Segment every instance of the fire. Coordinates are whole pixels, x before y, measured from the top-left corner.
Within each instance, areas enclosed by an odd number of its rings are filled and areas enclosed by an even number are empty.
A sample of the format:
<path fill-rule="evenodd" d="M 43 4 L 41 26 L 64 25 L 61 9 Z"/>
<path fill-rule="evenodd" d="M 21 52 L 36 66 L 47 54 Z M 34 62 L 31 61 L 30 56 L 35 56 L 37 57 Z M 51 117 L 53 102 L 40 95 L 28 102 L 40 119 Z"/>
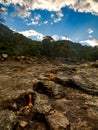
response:
<path fill-rule="evenodd" d="M 31 107 L 33 106 L 32 101 L 32 96 L 33 95 L 29 94 L 29 102 L 28 106 Z"/>
<path fill-rule="evenodd" d="M 52 73 L 51 72 L 49 76 L 50 80 L 54 80 L 55 79 L 55 75 Z"/>

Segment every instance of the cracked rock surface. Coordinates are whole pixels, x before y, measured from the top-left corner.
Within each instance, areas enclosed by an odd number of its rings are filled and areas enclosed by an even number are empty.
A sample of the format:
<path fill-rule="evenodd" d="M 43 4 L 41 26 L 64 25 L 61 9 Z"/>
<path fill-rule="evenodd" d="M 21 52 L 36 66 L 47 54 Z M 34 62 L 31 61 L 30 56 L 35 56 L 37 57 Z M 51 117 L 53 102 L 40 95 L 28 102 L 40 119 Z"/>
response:
<path fill-rule="evenodd" d="M 0 119 L 0 130 L 98 130 L 98 67 L 94 65 L 98 63 L 87 63 L 78 65 L 61 63 L 55 64 L 52 62 L 35 62 L 30 64 L 18 62 L 13 60 L 11 61 L 10 60 L 0 63 Z M 49 76 L 51 72 L 53 76 L 52 80 Z"/>

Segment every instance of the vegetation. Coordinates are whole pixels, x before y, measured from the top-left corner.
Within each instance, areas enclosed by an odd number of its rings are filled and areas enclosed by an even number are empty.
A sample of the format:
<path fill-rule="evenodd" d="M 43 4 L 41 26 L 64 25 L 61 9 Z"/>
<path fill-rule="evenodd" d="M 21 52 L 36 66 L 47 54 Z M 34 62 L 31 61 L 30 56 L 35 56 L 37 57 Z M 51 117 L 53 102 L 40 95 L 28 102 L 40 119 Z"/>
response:
<path fill-rule="evenodd" d="M 43 56 L 48 57 L 63 57 L 68 60 L 68 59 L 73 60 L 71 59 L 78 60 L 90 60 L 94 61 L 98 59 L 98 47 L 82 46 L 82 45 L 78 43 L 74 43 L 70 41 L 64 40 L 54 41 L 54 39 L 52 37 L 48 36 L 44 37 L 42 41 L 34 41 L 25 37 L 22 35 L 14 32 L 4 25 L 2 24 L 0 24 L 0 56 L 2 53 L 6 53 L 10 56 L 18 55 L 31 56 L 35 56 L 39 57 Z"/>

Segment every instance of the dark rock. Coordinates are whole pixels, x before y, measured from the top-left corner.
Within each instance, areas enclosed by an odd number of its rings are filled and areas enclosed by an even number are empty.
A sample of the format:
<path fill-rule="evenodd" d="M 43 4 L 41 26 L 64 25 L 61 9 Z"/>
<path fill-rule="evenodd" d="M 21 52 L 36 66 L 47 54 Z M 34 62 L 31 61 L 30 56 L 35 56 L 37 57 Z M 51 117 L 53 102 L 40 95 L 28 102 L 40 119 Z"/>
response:
<path fill-rule="evenodd" d="M 35 88 L 33 89 L 39 93 L 44 94 L 50 97 L 51 98 L 59 98 L 64 96 L 64 94 L 62 86 L 53 82 L 54 81 L 49 81 L 45 80 L 44 82 L 42 81 L 35 83 L 33 88 Z"/>

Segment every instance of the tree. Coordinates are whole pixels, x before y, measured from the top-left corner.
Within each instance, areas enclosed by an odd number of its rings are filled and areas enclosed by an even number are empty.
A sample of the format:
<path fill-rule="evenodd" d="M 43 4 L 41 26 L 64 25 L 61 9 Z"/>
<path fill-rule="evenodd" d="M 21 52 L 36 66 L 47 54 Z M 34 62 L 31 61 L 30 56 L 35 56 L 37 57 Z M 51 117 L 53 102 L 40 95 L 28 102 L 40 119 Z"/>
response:
<path fill-rule="evenodd" d="M 43 55 L 45 56 L 49 56 L 50 58 L 51 54 L 51 45 L 54 40 L 51 36 L 48 36 L 44 37 L 42 41 L 43 47 Z"/>
<path fill-rule="evenodd" d="M 72 57 L 75 52 L 73 48 L 72 49 L 71 44 L 69 44 L 65 43 L 60 49 L 60 54 L 61 56 L 66 58 L 67 59 Z"/>
<path fill-rule="evenodd" d="M 42 42 L 45 43 L 50 43 L 54 41 L 54 39 L 50 36 L 47 36 L 43 37 L 43 38 Z"/>
<path fill-rule="evenodd" d="M 94 61 L 98 60 L 98 47 L 96 46 L 94 47 L 93 47 L 91 51 L 88 52 L 88 59 L 92 61 Z"/>

